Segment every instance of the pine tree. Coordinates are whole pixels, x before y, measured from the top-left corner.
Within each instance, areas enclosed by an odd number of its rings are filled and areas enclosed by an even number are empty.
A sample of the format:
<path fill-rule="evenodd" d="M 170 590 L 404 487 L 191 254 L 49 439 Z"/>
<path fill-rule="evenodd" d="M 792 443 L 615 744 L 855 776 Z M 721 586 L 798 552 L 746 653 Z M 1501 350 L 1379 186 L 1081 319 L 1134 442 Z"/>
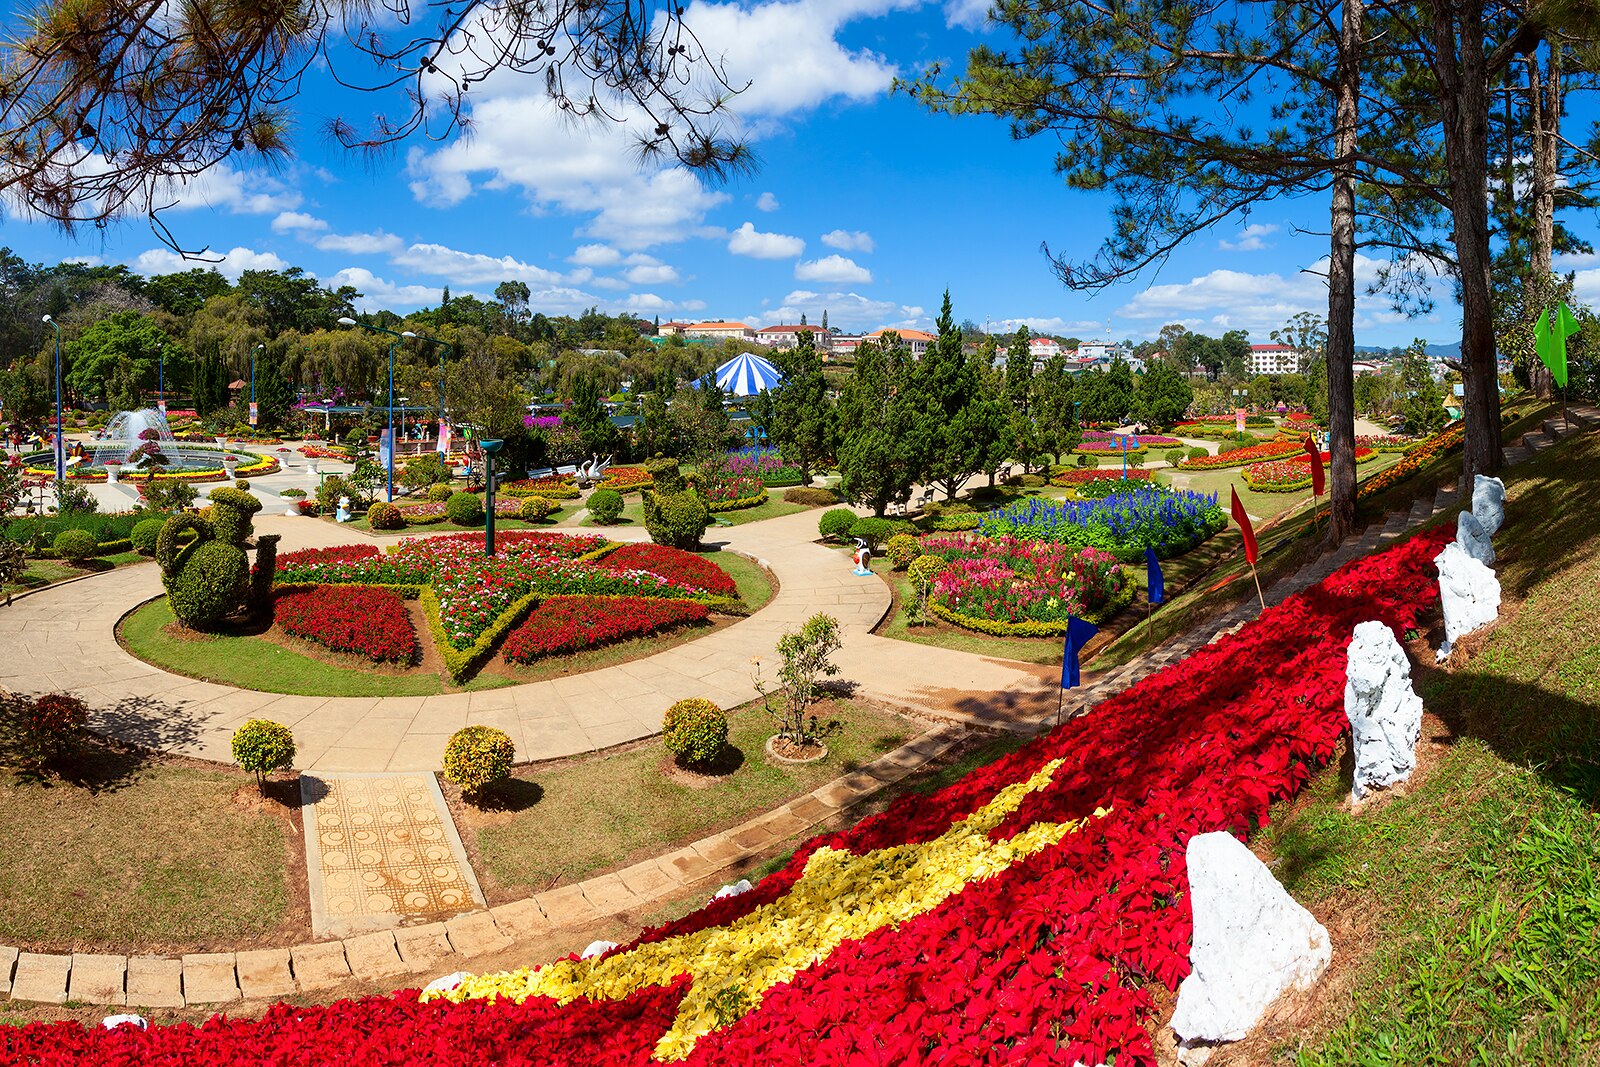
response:
<path fill-rule="evenodd" d="M 907 388 L 911 364 L 909 351 L 891 330 L 880 342 L 864 342 L 857 351 L 854 369 L 844 385 L 837 408 L 840 439 L 838 458 L 843 490 L 847 498 L 869 508 L 882 517 L 891 501 L 906 500 L 919 476 L 933 418 L 919 405 L 915 392 Z"/>
<path fill-rule="evenodd" d="M 1148 365 L 1138 384 L 1135 408 L 1139 421 L 1152 428 L 1169 427 L 1183 418 L 1193 400 L 1193 390 L 1187 379 L 1165 360 L 1156 360 Z"/>
<path fill-rule="evenodd" d="M 1033 413 L 1039 447 L 1054 454 L 1058 460 L 1077 446 L 1082 437 L 1077 412 L 1077 380 L 1066 371 L 1066 357 L 1060 353 L 1050 358 L 1032 381 L 1030 409 Z"/>
<path fill-rule="evenodd" d="M 1004 390 L 1010 413 L 1012 451 L 1016 458 L 1022 461 L 1026 471 L 1040 451 L 1040 439 L 1032 411 L 1034 373 L 1030 342 L 1031 335 L 1026 324 L 1018 328 L 1007 351 L 1004 380 Z"/>
<path fill-rule="evenodd" d="M 283 346 L 274 343 L 271 349 L 258 354 L 256 374 L 256 400 L 258 408 L 258 424 L 264 427 L 279 427 L 287 425 L 295 398 L 295 391 L 283 372 Z"/>
<path fill-rule="evenodd" d="M 592 374 L 583 373 L 574 378 L 572 402 L 564 418 L 570 419 L 581 443 L 582 452 L 592 455 L 605 456 L 615 451 L 618 434 L 602 402 L 599 383 Z"/>
<path fill-rule="evenodd" d="M 913 387 L 926 411 L 936 420 L 933 430 L 927 437 L 923 461 L 925 478 L 944 489 L 947 499 L 953 499 L 969 476 L 991 468 L 994 452 L 1008 450 L 1009 419 L 1002 400 L 985 388 L 977 364 L 966 357 L 963 332 L 954 322 L 950 297 L 946 290 L 937 324 L 938 338 L 926 349 L 916 371 Z"/>
<path fill-rule="evenodd" d="M 1444 395 L 1434 378 L 1431 366 L 1425 352 L 1425 342 L 1418 338 L 1403 358 L 1400 370 L 1402 397 L 1397 408 L 1404 419 L 1407 432 L 1419 436 L 1431 435 L 1441 430 L 1447 421 L 1447 414 L 1444 409 Z"/>
<path fill-rule="evenodd" d="M 773 393 L 762 391 L 753 405 L 756 416 L 765 428 L 768 440 L 777 447 L 785 459 L 799 468 L 803 485 L 809 485 L 812 475 L 837 449 L 836 424 L 820 353 L 813 343 L 811 330 L 800 331 L 796 347 L 791 351 L 773 353 L 773 361 L 784 376 L 783 384 Z"/>

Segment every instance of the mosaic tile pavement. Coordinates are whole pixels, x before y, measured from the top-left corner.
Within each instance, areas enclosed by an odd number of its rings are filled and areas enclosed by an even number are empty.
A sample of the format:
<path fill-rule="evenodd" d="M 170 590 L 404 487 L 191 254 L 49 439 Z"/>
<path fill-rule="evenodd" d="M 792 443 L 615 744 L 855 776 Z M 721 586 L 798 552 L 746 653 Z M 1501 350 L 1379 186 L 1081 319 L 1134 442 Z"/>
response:
<path fill-rule="evenodd" d="M 432 921 L 482 906 L 484 901 L 434 777 L 428 773 L 384 774 L 302 775 L 301 783 L 314 935 L 334 936 Z"/>

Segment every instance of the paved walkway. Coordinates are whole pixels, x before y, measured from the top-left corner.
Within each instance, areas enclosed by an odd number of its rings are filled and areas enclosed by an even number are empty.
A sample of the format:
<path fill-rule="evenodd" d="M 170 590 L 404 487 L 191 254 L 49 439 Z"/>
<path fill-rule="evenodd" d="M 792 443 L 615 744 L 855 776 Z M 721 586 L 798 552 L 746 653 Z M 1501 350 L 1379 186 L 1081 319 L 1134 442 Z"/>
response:
<path fill-rule="evenodd" d="M 124 613 L 163 591 L 154 564 L 135 565 L 19 597 L 0 617 L 0 687 L 17 692 L 73 691 L 91 705 L 93 727 L 115 736 L 186 755 L 230 763 L 230 736 L 247 718 L 266 717 L 292 727 L 302 769 L 315 772 L 426 771 L 437 769 L 448 736 L 467 724 L 489 724 L 511 733 L 521 760 L 544 760 L 602 748 L 655 734 L 669 704 L 696 695 L 730 708 L 757 698 L 751 658 L 771 659 L 778 636 L 820 610 L 839 618 L 844 637 L 840 675 L 867 694 L 915 708 L 945 703 L 970 704 L 965 694 L 984 693 L 984 707 L 956 707 L 979 722 L 1041 696 L 1049 673 L 1003 661 L 879 638 L 869 632 L 891 608 L 891 592 L 881 579 L 852 576 L 849 556 L 816 543 L 816 510 L 754 523 L 710 530 L 706 539 L 760 560 L 776 575 L 780 588 L 771 602 L 754 615 L 695 640 L 642 659 L 587 673 L 492 690 L 423 697 L 322 698 L 261 693 L 175 675 L 136 660 L 115 641 L 115 624 Z M 363 534 L 313 519 L 257 516 L 258 532 L 282 534 L 281 551 L 363 540 Z M 605 532 L 618 539 L 643 538 L 643 530 L 627 528 Z"/>

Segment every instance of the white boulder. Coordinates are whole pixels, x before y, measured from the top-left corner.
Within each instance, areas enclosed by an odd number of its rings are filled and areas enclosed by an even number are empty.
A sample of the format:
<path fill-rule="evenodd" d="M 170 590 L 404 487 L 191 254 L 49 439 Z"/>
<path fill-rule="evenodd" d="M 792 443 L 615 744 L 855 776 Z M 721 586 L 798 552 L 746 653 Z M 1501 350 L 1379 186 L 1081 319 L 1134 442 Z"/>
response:
<path fill-rule="evenodd" d="M 714 900 L 740 895 L 751 890 L 753 886 L 748 879 L 742 879 L 737 882 L 720 887 L 715 893 L 713 899 Z"/>
<path fill-rule="evenodd" d="M 1456 541 L 1469 556 L 1487 565 L 1492 565 L 1495 561 L 1495 554 L 1491 534 L 1470 510 L 1459 513 Z"/>
<path fill-rule="evenodd" d="M 606 940 L 596 940 L 588 945 L 580 954 L 580 958 L 587 959 L 599 956 L 617 947 L 618 943 Z"/>
<path fill-rule="evenodd" d="M 1171 1026 L 1184 1047 L 1243 1039 L 1273 1001 L 1286 991 L 1310 988 L 1331 960 L 1331 945 L 1325 928 L 1282 888 L 1265 865 L 1230 833 L 1214 832 L 1191 837 L 1186 852 L 1193 922 L 1190 975 L 1181 983 Z"/>
<path fill-rule="evenodd" d="M 1497 576 L 1490 567 L 1469 555 L 1459 544 L 1452 542 L 1434 559 L 1439 571 L 1441 600 L 1446 630 L 1446 638 L 1436 657 L 1441 661 L 1448 657 L 1457 639 L 1494 620 L 1498 614 L 1501 592 Z"/>
<path fill-rule="evenodd" d="M 444 993 L 456 989 L 469 976 L 467 972 L 459 971 L 441 977 L 434 980 L 424 987 L 423 993 Z"/>
<path fill-rule="evenodd" d="M 1504 514 L 1505 488 L 1501 479 L 1477 474 L 1474 483 L 1471 508 L 1472 515 L 1490 536 L 1497 532 L 1503 522 Z"/>
<path fill-rule="evenodd" d="M 127 1025 L 133 1026 L 141 1030 L 148 1029 L 148 1021 L 140 1015 L 131 1013 L 107 1015 L 100 1023 L 104 1029 L 113 1030 L 120 1026 Z"/>
<path fill-rule="evenodd" d="M 1422 702 L 1411 685 L 1409 658 L 1389 627 L 1381 622 L 1370 621 L 1357 624 L 1349 649 L 1344 708 L 1352 728 L 1352 749 L 1355 766 L 1353 797 L 1358 800 L 1371 790 L 1390 786 L 1408 778 L 1416 766 L 1416 746 L 1420 736 Z"/>

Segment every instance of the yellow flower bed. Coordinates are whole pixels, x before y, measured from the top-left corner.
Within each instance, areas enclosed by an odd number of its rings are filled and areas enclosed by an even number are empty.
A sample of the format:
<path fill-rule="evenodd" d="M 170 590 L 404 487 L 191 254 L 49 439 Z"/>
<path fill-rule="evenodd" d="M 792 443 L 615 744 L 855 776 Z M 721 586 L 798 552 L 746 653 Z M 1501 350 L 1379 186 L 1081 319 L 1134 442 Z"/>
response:
<path fill-rule="evenodd" d="M 720 1018 L 714 1002 L 731 987 L 739 993 L 744 1012 L 758 1008 L 766 991 L 826 958 L 842 944 L 927 913 L 972 882 L 993 876 L 1084 827 L 1091 819 L 1031 825 L 1008 841 L 994 841 L 988 835 L 1031 794 L 1046 787 L 1063 760 L 1049 763 L 1028 779 L 1005 787 L 994 798 L 933 841 L 894 846 L 858 855 L 825 847 L 814 852 L 787 895 L 731 923 L 648 944 L 603 958 L 558 961 L 542 968 L 470 977 L 442 996 L 454 1001 L 502 995 L 518 1002 L 530 996 L 547 996 L 565 1004 L 579 998 L 622 999 L 645 987 L 669 985 L 679 974 L 693 979 L 672 1026 L 655 1044 L 654 1059 L 675 1060 L 688 1056 L 699 1038 L 729 1023 L 724 998 Z M 1103 818 L 1109 811 L 1101 807 L 1091 818 Z"/>

